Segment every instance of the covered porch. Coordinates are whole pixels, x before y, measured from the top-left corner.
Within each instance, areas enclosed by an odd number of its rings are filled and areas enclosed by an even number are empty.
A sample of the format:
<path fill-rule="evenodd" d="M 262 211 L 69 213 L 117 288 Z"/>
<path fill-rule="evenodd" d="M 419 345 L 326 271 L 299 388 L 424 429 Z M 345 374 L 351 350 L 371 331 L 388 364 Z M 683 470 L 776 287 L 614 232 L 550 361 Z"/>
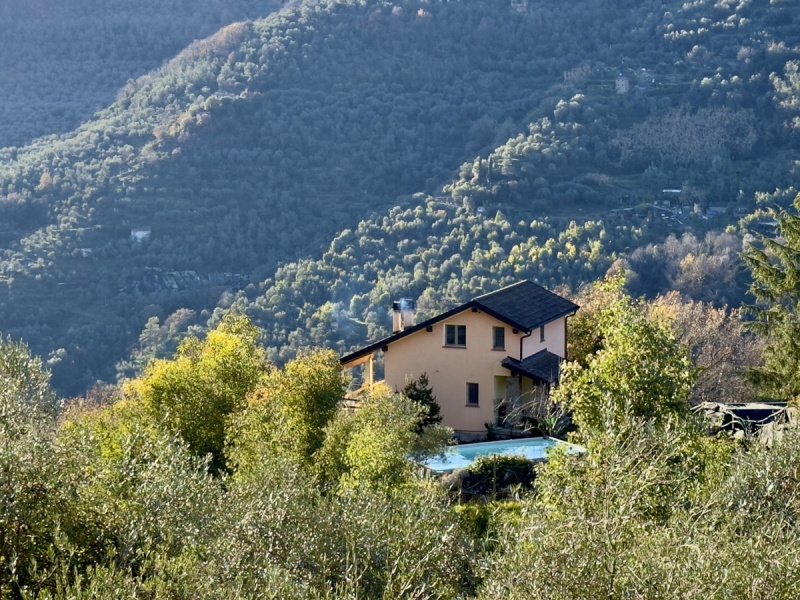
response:
<path fill-rule="evenodd" d="M 540 423 L 552 406 L 549 400 L 551 388 L 558 384 L 560 368 L 563 358 L 546 350 L 544 350 L 521 360 L 509 356 L 502 361 L 501 366 L 510 372 L 510 376 L 494 376 L 495 418 L 494 426 L 496 434 L 512 436 L 530 431 L 532 423 Z"/>

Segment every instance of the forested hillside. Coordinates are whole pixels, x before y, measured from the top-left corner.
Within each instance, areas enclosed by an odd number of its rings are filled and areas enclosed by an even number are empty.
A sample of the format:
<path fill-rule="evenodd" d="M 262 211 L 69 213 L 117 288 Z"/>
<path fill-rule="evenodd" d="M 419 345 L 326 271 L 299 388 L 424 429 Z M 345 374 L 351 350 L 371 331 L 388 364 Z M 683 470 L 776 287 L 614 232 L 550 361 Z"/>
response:
<path fill-rule="evenodd" d="M 112 377 L 112 364 L 126 353 L 149 318 L 164 318 L 178 308 L 199 310 L 234 301 L 228 292 L 256 281 L 235 302 L 266 327 L 270 352 L 283 359 L 308 342 L 343 346 L 380 334 L 383 307 L 393 295 L 422 295 L 430 308 L 525 275 L 548 285 L 575 284 L 597 277 L 618 260 L 636 270 L 635 249 L 676 237 L 675 254 L 727 253 L 729 261 L 716 261 L 738 290 L 709 299 L 737 302 L 743 288 L 733 263 L 740 238 L 705 234 L 725 227 L 753 208 L 755 192 L 790 186 L 798 139 L 791 129 L 793 77 L 800 35 L 788 4 L 762 1 L 721 3 L 581 2 L 308 2 L 264 20 L 231 25 L 186 49 L 162 68 L 122 88 L 116 102 L 73 133 L 0 152 L 0 214 L 4 222 L 0 329 L 28 339 L 36 351 L 52 355 L 56 382 L 62 390 L 79 391 L 98 377 Z M 193 318 L 184 310 L 166 327 L 178 330 Z M 149 337 L 160 341 L 159 323 L 150 320 Z"/>
<path fill-rule="evenodd" d="M 265 16 L 281 4 L 276 0 L 173 0 L 167 3 L 156 0 L 64 0 L 56 3 L 43 0 L 4 0 L 0 5 L 0 107 L 0 146 L 21 146 L 39 136 L 70 131 L 91 118 L 95 111 L 110 104 L 129 79 L 134 79 L 159 66 L 194 40 L 206 37 L 221 27 L 233 22 Z"/>

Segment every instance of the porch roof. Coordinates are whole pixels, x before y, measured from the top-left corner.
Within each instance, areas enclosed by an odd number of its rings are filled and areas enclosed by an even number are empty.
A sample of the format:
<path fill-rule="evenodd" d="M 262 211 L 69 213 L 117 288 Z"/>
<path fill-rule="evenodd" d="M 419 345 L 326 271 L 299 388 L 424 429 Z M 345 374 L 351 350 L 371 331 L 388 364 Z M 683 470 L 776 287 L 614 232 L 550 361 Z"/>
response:
<path fill-rule="evenodd" d="M 516 375 L 521 375 L 536 380 L 542 381 L 552 385 L 558 383 L 559 375 L 559 367 L 563 359 L 557 355 L 546 350 L 541 351 L 526 358 L 521 361 L 510 356 L 503 360 L 501 365 Z"/>

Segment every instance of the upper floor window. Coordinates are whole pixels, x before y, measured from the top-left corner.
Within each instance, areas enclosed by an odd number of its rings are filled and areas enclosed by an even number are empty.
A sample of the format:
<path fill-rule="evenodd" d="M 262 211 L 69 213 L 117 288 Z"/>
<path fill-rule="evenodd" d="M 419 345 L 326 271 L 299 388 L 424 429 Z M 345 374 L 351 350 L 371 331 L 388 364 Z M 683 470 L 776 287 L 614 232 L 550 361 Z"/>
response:
<path fill-rule="evenodd" d="M 544 326 L 540 326 L 539 330 L 540 336 L 540 342 L 544 342 L 545 340 L 545 328 Z"/>
<path fill-rule="evenodd" d="M 453 325 L 447 324 L 445 327 L 445 345 L 449 346 L 466 347 L 466 325 Z"/>
<path fill-rule="evenodd" d="M 493 327 L 493 344 L 492 348 L 495 350 L 505 350 L 505 327 Z"/>

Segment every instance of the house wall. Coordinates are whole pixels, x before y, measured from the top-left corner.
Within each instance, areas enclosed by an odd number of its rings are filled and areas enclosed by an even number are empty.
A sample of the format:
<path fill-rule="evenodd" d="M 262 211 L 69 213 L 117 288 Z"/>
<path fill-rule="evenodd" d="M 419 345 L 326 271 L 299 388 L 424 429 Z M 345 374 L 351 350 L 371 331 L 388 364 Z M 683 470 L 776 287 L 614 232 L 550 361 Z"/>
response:
<path fill-rule="evenodd" d="M 486 432 L 485 423 L 494 422 L 494 377 L 510 375 L 499 363 L 507 356 L 519 356 L 519 334 L 513 334 L 511 327 L 481 312 L 473 312 L 469 309 L 434 325 L 431 332 L 422 330 L 392 343 L 384 355 L 384 369 L 385 381 L 392 389 L 403 390 L 407 377 L 416 378 L 424 372 L 427 376 L 441 409 L 442 423 L 458 431 L 480 433 Z M 446 324 L 466 325 L 467 348 L 445 347 L 445 328 Z M 505 351 L 492 349 L 494 326 L 505 326 Z M 479 403 L 476 407 L 467 404 L 467 382 L 479 383 Z"/>
<path fill-rule="evenodd" d="M 538 329 L 533 331 L 531 335 L 523 340 L 523 359 L 545 349 L 563 358 L 566 358 L 566 318 L 560 318 L 545 325 L 545 341 L 540 343 L 540 334 Z M 519 358 L 518 350 L 517 353 L 510 355 Z"/>
<path fill-rule="evenodd" d="M 433 325 L 431 332 L 422 330 L 390 344 L 384 356 L 384 380 L 392 390 L 402 390 L 408 377 L 415 378 L 425 372 L 441 409 L 442 423 L 460 432 L 485 433 L 485 424 L 494 422 L 496 377 L 507 377 L 511 373 L 500 364 L 507 355 L 519 359 L 521 333 L 514 334 L 512 327 L 484 313 L 468 310 Z M 540 343 L 538 329 L 522 342 L 526 357 L 545 348 L 563 357 L 566 351 L 564 318 L 545 326 L 545 343 Z M 466 326 L 467 346 L 463 348 L 445 346 L 445 326 L 449 324 Z M 492 350 L 494 326 L 505 326 L 505 350 Z M 467 404 L 467 382 L 479 383 L 479 403 L 476 407 Z"/>

